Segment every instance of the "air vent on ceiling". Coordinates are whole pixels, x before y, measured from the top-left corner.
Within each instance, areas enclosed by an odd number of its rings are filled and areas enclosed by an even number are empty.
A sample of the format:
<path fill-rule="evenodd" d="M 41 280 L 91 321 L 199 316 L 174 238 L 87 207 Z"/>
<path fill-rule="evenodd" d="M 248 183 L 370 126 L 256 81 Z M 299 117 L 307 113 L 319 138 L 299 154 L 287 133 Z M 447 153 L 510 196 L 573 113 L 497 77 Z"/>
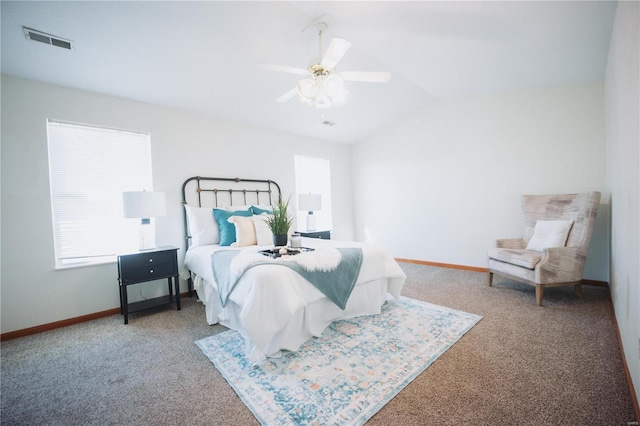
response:
<path fill-rule="evenodd" d="M 26 38 L 31 40 L 36 41 L 70 50 L 73 49 L 72 41 L 63 39 L 59 37 L 36 30 L 26 27 L 22 27 Z"/>
<path fill-rule="evenodd" d="M 332 126 L 333 126 L 337 123 L 330 121 L 326 120 L 322 122 L 323 125 Z"/>

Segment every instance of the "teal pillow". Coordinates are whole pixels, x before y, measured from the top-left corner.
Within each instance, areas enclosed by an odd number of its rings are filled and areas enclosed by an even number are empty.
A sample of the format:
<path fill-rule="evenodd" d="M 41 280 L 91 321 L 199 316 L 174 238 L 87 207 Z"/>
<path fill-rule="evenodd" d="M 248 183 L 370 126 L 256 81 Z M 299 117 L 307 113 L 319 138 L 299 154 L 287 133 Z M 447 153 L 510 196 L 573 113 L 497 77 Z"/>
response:
<path fill-rule="evenodd" d="M 253 214 L 251 210 L 242 210 L 230 211 L 219 209 L 213 209 L 213 214 L 219 228 L 220 238 L 220 246 L 229 246 L 236 241 L 236 235 L 235 226 L 233 223 L 229 223 L 228 220 L 231 216 L 240 216 L 251 217 Z"/>
<path fill-rule="evenodd" d="M 271 214 L 273 214 L 272 210 L 263 209 L 252 205 L 251 208 L 252 211 L 254 215 L 260 215 L 264 213 Z"/>

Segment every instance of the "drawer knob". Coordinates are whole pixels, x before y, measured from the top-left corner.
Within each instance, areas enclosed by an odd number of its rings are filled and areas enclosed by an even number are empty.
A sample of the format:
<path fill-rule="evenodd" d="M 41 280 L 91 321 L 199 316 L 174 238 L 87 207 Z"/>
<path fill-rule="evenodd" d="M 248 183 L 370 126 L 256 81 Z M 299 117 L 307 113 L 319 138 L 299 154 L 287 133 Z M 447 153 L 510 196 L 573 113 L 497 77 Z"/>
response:
<path fill-rule="evenodd" d="M 150 258 L 149 261 L 151 264 L 153 262 L 153 258 Z"/>
<path fill-rule="evenodd" d="M 148 272 L 153 273 L 154 273 L 154 270 L 152 269 Z"/>

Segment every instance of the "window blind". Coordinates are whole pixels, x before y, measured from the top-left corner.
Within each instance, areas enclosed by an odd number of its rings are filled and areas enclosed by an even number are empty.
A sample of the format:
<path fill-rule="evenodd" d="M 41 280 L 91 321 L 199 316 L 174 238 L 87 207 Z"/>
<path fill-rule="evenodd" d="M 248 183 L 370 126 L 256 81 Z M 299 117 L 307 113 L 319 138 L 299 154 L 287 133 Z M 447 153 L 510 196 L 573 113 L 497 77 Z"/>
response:
<path fill-rule="evenodd" d="M 50 182 L 56 263 L 57 267 L 78 263 L 101 262 L 130 247 L 137 247 L 140 236 L 138 220 L 122 218 L 122 191 L 152 190 L 152 177 L 150 143 L 150 134 L 48 120 L 47 127 L 49 158 Z M 148 227 L 149 238 L 156 234 L 152 224 Z"/>

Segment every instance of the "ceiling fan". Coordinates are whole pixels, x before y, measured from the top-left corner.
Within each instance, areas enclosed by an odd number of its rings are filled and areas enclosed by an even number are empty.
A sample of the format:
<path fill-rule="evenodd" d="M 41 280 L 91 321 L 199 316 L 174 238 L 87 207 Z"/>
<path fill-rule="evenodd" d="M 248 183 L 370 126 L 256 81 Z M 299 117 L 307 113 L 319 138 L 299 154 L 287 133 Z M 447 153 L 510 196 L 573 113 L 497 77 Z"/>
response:
<path fill-rule="evenodd" d="M 304 76 L 296 86 L 278 98 L 276 102 L 283 103 L 288 101 L 297 95 L 301 100 L 316 108 L 328 108 L 342 102 L 347 92 L 344 88 L 344 81 L 352 81 L 386 83 L 392 78 L 390 72 L 369 72 L 347 71 L 338 72 L 335 67 L 351 46 L 350 42 L 341 38 L 333 38 L 324 56 L 322 48 L 322 34 L 326 28 L 326 24 L 320 23 L 316 25 L 319 45 L 319 58 L 306 69 L 287 66 L 261 63 L 255 64 L 258 68 L 289 73 Z"/>

